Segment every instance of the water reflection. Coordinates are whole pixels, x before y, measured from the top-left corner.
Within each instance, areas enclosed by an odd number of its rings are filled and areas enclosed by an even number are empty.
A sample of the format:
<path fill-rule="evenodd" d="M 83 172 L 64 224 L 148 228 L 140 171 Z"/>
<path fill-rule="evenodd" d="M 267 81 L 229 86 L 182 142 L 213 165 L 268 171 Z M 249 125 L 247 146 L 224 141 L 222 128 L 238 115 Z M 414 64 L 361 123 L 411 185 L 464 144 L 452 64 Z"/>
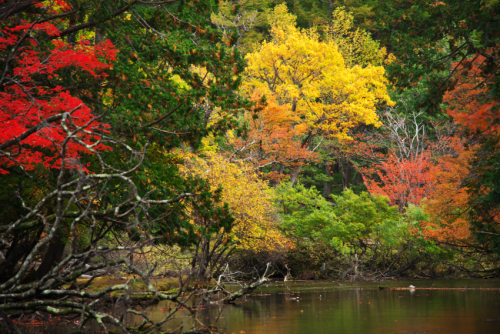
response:
<path fill-rule="evenodd" d="M 179 318 L 165 326 L 165 330 L 181 327 L 186 331 L 194 326 L 217 325 L 222 333 L 295 333 L 300 334 L 347 333 L 403 333 L 475 334 L 500 333 L 500 289 L 465 290 L 440 290 L 441 287 L 464 287 L 500 288 L 500 280 L 479 281 L 465 280 L 457 281 L 423 281 L 380 283 L 342 283 L 343 287 L 336 282 L 320 283 L 309 282 L 291 283 L 274 283 L 245 298 L 234 305 L 222 308 L 217 305 L 208 305 L 198 310 L 196 320 L 184 311 L 179 313 Z M 168 303 L 161 303 L 147 309 L 148 317 L 159 322 L 167 313 Z M 417 285 L 417 290 L 379 290 L 380 285 L 387 287 L 407 287 L 411 284 Z M 135 316 L 130 316 L 128 320 L 134 322 L 140 320 Z M 435 290 L 420 290 L 419 287 L 431 287 Z M 56 329 L 45 333 L 65 333 Z"/>

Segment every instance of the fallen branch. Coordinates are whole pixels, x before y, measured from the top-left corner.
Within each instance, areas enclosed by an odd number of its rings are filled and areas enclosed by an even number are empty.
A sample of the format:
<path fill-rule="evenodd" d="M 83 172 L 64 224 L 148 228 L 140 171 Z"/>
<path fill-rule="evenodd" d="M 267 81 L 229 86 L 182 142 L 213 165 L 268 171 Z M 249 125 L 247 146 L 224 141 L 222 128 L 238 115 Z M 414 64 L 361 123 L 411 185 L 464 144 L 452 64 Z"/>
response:
<path fill-rule="evenodd" d="M 269 274 L 267 274 L 271 265 L 271 263 L 267 263 L 266 269 L 263 275 L 256 281 L 248 285 L 245 284 L 241 289 L 236 292 L 228 294 L 223 300 L 224 304 L 232 303 L 237 299 L 249 294 L 266 282 L 269 281 L 268 276 L 272 275 L 272 273 L 268 275 Z"/>

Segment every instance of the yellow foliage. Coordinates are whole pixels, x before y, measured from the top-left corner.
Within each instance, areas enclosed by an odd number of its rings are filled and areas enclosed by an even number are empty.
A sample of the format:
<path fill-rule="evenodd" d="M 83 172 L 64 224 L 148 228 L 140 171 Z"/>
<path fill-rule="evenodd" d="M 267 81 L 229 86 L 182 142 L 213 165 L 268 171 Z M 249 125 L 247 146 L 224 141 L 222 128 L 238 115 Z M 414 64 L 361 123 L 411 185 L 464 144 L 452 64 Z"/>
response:
<path fill-rule="evenodd" d="M 346 62 L 336 42 L 337 38 L 321 41 L 319 35 L 315 29 L 300 30 L 290 22 L 290 17 L 286 15 L 286 6 L 278 7 L 280 15 L 275 15 L 271 41 L 263 43 L 259 51 L 247 55 L 248 66 L 246 70 L 247 79 L 243 86 L 243 92 L 248 94 L 256 88 L 264 90 L 267 95 L 275 95 L 281 105 L 288 104 L 297 121 L 307 125 L 307 130 L 313 134 L 321 133 L 332 138 L 343 139 L 349 138 L 348 133 L 349 129 L 360 124 L 372 124 L 377 126 L 380 124 L 375 111 L 377 104 L 384 102 L 392 104 L 386 89 L 387 82 L 384 67 L 369 65 L 365 66 L 357 65 L 353 66 Z"/>
<path fill-rule="evenodd" d="M 275 7 L 268 16 L 268 22 L 272 30 L 279 30 L 286 31 L 290 27 L 296 28 L 296 16 L 288 12 L 288 8 L 285 2 Z"/>
<path fill-rule="evenodd" d="M 198 155 L 184 151 L 177 153 L 183 157 L 185 163 L 179 166 L 183 173 L 198 176 L 208 180 L 213 191 L 222 186 L 222 201 L 228 204 L 231 213 L 235 219 L 231 234 L 231 240 L 238 242 L 240 248 L 258 251 L 272 251 L 286 246 L 286 241 L 279 231 L 274 220 L 274 207 L 272 201 L 272 191 L 265 182 L 259 179 L 251 165 L 232 163 L 220 154 L 207 150 L 202 158 Z"/>

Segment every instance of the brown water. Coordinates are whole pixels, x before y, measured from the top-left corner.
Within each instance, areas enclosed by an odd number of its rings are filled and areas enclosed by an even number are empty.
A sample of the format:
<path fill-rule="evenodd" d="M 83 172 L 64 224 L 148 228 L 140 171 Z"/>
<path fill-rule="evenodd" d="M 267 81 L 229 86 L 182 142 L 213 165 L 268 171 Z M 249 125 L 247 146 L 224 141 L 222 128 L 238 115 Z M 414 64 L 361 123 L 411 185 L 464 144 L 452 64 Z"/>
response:
<path fill-rule="evenodd" d="M 196 321 L 185 312 L 179 312 L 180 318 L 168 324 L 165 328 L 172 329 L 182 324 L 184 331 L 202 325 L 216 325 L 219 329 L 218 333 L 256 333 L 260 334 L 275 333 L 320 334 L 324 333 L 403 334 L 476 334 L 500 333 L 500 280 L 432 280 L 427 281 L 403 281 L 376 283 L 348 283 L 322 282 L 306 282 L 272 283 L 233 305 L 220 308 L 216 305 L 211 308 L 199 310 Z M 161 303 L 147 309 L 148 316 L 154 320 L 159 320 L 166 315 L 166 311 L 162 311 L 168 304 Z M 31 329 L 29 333 L 66 333 L 61 328 Z M 417 286 L 417 290 L 379 290 L 377 286 L 392 287 L 407 287 L 411 284 Z M 466 287 L 483 289 L 467 289 L 441 290 L 440 287 Z M 420 287 L 430 287 L 434 284 L 434 290 L 419 290 Z M 132 322 L 137 319 L 132 317 L 128 320 Z"/>

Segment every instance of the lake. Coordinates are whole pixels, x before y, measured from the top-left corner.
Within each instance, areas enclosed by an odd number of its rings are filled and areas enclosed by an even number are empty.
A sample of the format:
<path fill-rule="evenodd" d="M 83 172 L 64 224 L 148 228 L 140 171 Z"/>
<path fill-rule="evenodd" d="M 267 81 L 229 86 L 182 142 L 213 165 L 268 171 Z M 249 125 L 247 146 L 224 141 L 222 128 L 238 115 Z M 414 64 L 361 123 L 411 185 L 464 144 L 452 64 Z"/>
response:
<path fill-rule="evenodd" d="M 311 334 L 336 333 L 391 334 L 395 333 L 408 334 L 475 334 L 500 333 L 500 280 L 415 280 L 413 281 L 363 282 L 348 283 L 344 282 L 273 282 L 255 291 L 235 304 L 223 307 L 215 305 L 197 311 L 197 321 L 183 311 L 179 312 L 179 318 L 164 328 L 172 330 L 181 324 L 185 332 L 194 326 L 215 325 L 219 327 L 218 333 L 262 334 L 283 333 Z M 147 309 L 148 316 L 154 320 L 161 320 L 168 312 L 161 309 L 168 308 L 168 303 L 161 303 Z M 29 333 L 65 333 L 62 328 L 44 328 L 38 327 L 29 329 Z M 408 287 L 411 283 L 418 288 L 414 290 L 381 290 L 377 287 Z M 129 321 L 134 322 L 138 318 L 130 317 Z M 439 288 L 456 288 L 451 290 Z M 433 289 L 418 289 L 426 287 Z"/>

